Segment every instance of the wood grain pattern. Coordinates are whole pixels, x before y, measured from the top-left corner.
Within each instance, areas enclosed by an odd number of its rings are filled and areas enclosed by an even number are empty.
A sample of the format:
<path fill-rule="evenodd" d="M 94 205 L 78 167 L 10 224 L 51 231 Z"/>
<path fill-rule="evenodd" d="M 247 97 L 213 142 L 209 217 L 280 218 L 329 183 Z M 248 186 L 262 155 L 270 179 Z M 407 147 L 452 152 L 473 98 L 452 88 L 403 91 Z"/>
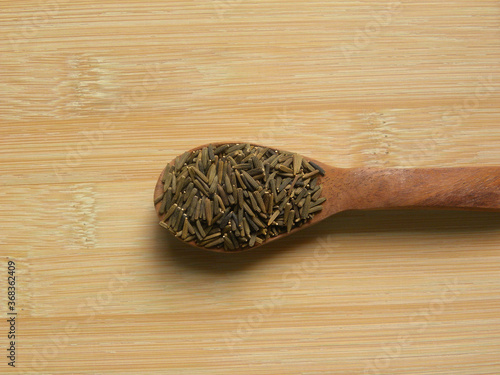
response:
<path fill-rule="evenodd" d="M 360 168 L 328 170 L 330 178 L 324 182 L 326 188 L 325 195 L 328 194 L 330 205 L 339 212 L 343 210 L 358 209 L 459 209 L 471 210 L 500 211 L 500 167 L 458 167 L 454 168 Z"/>
<path fill-rule="evenodd" d="M 496 166 L 500 164 L 500 49 L 498 0 L 367 2 L 198 0 L 109 2 L 106 0 L 0 2 L 0 245 L 3 261 L 0 270 L 6 281 L 7 259 L 15 259 L 18 269 L 18 311 L 17 368 L 8 368 L 5 357 L 0 362 L 1 374 L 277 374 L 325 375 L 334 374 L 499 374 L 500 343 L 500 217 L 498 213 L 450 211 L 347 211 L 283 240 L 231 257 L 185 247 L 158 226 L 151 199 L 157 176 L 168 161 L 197 145 L 225 139 L 275 145 L 338 167 L 441 167 Z M 7 348 L 6 283 L 0 291 L 0 347 Z"/>

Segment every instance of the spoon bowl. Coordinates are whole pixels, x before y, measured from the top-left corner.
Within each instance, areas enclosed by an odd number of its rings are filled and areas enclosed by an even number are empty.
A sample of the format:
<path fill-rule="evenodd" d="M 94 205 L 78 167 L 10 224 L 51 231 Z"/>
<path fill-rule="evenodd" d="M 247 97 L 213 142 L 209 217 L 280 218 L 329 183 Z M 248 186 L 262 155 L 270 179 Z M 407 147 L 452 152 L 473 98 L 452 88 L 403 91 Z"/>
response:
<path fill-rule="evenodd" d="M 177 235 L 180 240 L 196 247 L 218 252 L 237 252 L 255 248 L 313 225 L 337 213 L 348 210 L 399 209 L 446 209 L 500 211 L 500 167 L 417 168 L 336 168 L 311 158 L 301 157 L 322 170 L 316 184 L 322 186 L 321 197 L 326 199 L 322 204 L 322 209 L 300 225 L 292 228 L 289 232 L 280 233 L 250 247 L 238 247 L 228 251 L 223 247 L 215 247 L 207 248 L 199 245 L 195 240 L 184 241 Z M 177 159 L 173 159 L 160 174 L 154 191 L 155 208 L 161 223 L 165 217 L 165 212 L 161 212 L 162 201 L 158 199 L 164 195 L 164 178 L 167 169 L 173 167 Z M 188 151 L 192 153 L 210 146 L 235 145 L 235 142 L 220 142 L 199 146 Z M 288 152 L 271 147 L 254 144 L 248 144 L 252 147 Z"/>

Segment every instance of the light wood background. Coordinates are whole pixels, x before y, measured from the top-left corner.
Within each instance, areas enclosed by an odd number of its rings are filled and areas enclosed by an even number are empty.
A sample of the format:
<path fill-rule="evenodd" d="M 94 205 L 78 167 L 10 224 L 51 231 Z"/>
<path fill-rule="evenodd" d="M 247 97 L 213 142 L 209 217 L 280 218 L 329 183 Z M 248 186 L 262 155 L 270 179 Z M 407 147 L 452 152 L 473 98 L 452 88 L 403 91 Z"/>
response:
<path fill-rule="evenodd" d="M 235 256 L 209 253 L 183 246 L 157 225 L 152 199 L 156 178 L 166 163 L 190 147 L 218 140 L 239 140 L 279 146 L 342 167 L 366 166 L 397 167 L 500 165 L 500 2 L 479 0 L 377 2 L 367 1 L 283 1 L 211 0 L 147 1 L 0 1 L 0 286 L 0 343 L 4 353 L 7 346 L 7 260 L 15 260 L 18 270 L 17 368 L 9 368 L 4 354 L 0 358 L 1 374 L 264 374 L 268 375 L 387 374 L 500 374 L 500 214 L 439 211 L 388 211 L 343 213 L 290 238 Z"/>

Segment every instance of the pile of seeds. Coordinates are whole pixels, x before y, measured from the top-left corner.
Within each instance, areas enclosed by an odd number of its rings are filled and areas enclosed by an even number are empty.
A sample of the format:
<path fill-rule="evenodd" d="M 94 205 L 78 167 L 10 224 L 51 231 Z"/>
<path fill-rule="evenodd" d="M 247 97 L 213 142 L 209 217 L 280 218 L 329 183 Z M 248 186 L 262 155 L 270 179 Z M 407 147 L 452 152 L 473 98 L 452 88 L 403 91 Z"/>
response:
<path fill-rule="evenodd" d="M 317 177 L 324 174 L 324 170 L 313 162 L 309 162 L 297 154 L 246 144 L 226 144 L 216 147 L 210 145 L 200 150 L 185 153 L 177 158 L 172 165 L 167 166 L 162 179 L 164 193 L 155 198 L 155 205 L 160 205 L 159 210 L 162 219 L 160 224 L 185 241 L 195 241 L 197 245 L 209 248 L 223 248 L 227 251 L 253 246 L 301 225 L 322 209 L 321 205 L 326 199 L 321 197 L 322 186 L 317 183 Z"/>

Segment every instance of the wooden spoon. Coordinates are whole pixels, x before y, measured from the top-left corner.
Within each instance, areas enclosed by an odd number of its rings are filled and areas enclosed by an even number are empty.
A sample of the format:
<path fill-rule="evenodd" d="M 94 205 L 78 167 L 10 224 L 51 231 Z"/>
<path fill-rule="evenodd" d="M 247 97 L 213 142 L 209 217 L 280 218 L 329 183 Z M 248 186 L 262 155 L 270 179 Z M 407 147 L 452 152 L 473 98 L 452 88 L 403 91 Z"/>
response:
<path fill-rule="evenodd" d="M 323 220 L 330 216 L 343 211 L 350 210 L 397 209 L 448 209 L 494 211 L 500 211 L 500 167 L 488 167 L 422 168 L 336 168 L 310 158 L 305 158 L 323 168 L 326 174 L 318 179 L 323 188 L 322 197 L 326 198 L 322 211 L 314 215 L 312 219 L 303 225 L 294 229 L 289 233 L 284 233 L 263 242 L 267 243 L 291 234 Z M 163 192 L 162 177 L 166 170 L 162 170 L 155 189 L 155 198 Z M 155 207 L 160 220 L 163 215 L 159 214 L 161 203 L 157 203 Z M 227 252 L 220 248 L 202 249 L 223 252 Z M 209 145 L 202 145 L 190 151 L 195 151 Z M 222 144 L 235 142 L 221 142 L 212 144 L 216 146 Z M 194 246 L 200 247 L 193 241 L 188 243 Z M 246 250 L 241 248 L 230 252 Z M 265 147 L 260 145 L 252 144 L 252 146 Z M 256 244 L 252 249 L 260 245 Z"/>

